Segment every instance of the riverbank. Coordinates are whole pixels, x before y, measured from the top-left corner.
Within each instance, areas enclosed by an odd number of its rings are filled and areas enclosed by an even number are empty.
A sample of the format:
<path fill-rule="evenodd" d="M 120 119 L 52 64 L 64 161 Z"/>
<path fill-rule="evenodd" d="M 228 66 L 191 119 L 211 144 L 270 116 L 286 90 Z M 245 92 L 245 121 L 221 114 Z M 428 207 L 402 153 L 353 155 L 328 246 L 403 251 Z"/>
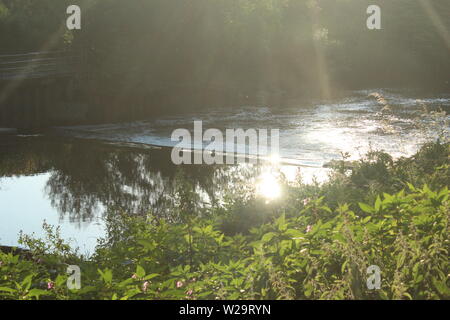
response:
<path fill-rule="evenodd" d="M 412 157 L 394 160 L 387 154 L 380 152 L 368 154 L 349 174 L 337 167 L 329 182 L 322 185 L 283 184 L 281 197 L 268 202 L 263 198 L 254 197 L 246 198 L 240 193 L 228 198 L 221 207 L 204 209 L 193 206 L 195 182 L 189 179 L 178 185 L 179 202 L 169 218 L 150 213 L 137 215 L 112 211 L 105 217 L 109 231 L 99 243 L 95 253 L 88 259 L 75 251 L 61 239 L 59 230 L 45 223 L 46 240 L 42 241 L 23 234 L 19 242 L 31 250 L 31 259 L 24 259 L 0 253 L 0 271 L 6 276 L 0 279 L 0 297 L 4 299 L 262 299 L 450 299 L 450 291 L 447 284 L 449 266 L 448 255 L 450 207 L 449 196 L 450 169 L 449 165 L 450 147 L 449 143 L 429 143 Z M 66 264 L 79 266 L 82 271 L 82 287 L 78 290 L 66 289 Z M 375 265 L 381 272 L 381 285 L 376 291 L 366 285 L 367 269 Z M 29 287 L 16 288 L 13 283 L 22 283 L 26 277 Z"/>

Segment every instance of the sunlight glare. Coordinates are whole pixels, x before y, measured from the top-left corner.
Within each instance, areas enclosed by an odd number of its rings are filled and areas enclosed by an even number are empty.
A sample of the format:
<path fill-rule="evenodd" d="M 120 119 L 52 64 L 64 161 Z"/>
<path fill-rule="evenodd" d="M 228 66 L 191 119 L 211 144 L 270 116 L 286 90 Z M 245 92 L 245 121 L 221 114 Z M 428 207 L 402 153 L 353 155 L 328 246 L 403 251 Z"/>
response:
<path fill-rule="evenodd" d="M 265 172 L 259 177 L 257 187 L 257 193 L 268 200 L 273 200 L 281 196 L 281 189 L 279 184 L 275 176 L 270 172 Z"/>
<path fill-rule="evenodd" d="M 279 154 L 274 153 L 272 154 L 271 154 L 269 158 L 269 162 L 272 164 L 279 164 L 281 160 Z"/>

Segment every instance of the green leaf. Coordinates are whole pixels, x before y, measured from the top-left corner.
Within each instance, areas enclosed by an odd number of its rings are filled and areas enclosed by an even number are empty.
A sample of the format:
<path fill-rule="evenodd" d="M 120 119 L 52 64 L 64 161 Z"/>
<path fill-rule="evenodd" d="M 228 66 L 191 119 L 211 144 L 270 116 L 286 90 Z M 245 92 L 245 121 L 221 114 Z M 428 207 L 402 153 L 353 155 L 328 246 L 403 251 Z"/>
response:
<path fill-rule="evenodd" d="M 270 242 L 272 239 L 272 238 L 276 236 L 276 233 L 272 232 L 271 232 L 264 234 L 262 238 L 262 241 L 268 243 L 266 242 Z"/>
<path fill-rule="evenodd" d="M 137 265 L 136 272 L 136 276 L 139 278 L 143 278 L 146 274 L 145 270 L 139 265 Z"/>
<path fill-rule="evenodd" d="M 149 280 L 154 278 L 160 275 L 155 273 L 154 273 L 149 275 L 148 275 L 143 278 L 145 280 Z"/>
<path fill-rule="evenodd" d="M 348 263 L 348 260 L 346 260 L 342 265 L 341 269 L 341 273 L 344 273 L 345 271 L 345 269 Z"/>
<path fill-rule="evenodd" d="M 280 244 L 280 248 L 279 252 L 281 256 L 283 256 L 287 250 L 291 249 L 292 245 L 292 240 L 282 240 Z"/>
<path fill-rule="evenodd" d="M 380 298 L 383 300 L 389 300 L 389 298 L 387 294 L 384 290 L 380 290 L 379 293 Z"/>
<path fill-rule="evenodd" d="M 294 238 L 298 238 L 304 236 L 304 233 L 299 230 L 295 229 L 289 229 L 287 230 L 286 230 L 285 234 L 289 236 L 290 237 Z"/>
<path fill-rule="evenodd" d="M 286 230 L 287 229 L 287 225 L 286 220 L 284 212 L 276 221 L 277 227 L 278 225 L 278 230 L 282 232 Z"/>
<path fill-rule="evenodd" d="M 401 268 L 399 267 L 403 266 L 404 262 L 406 258 L 406 255 L 404 254 L 400 254 L 397 259 L 397 268 Z"/>
<path fill-rule="evenodd" d="M 38 300 L 41 295 L 49 295 L 49 292 L 44 290 L 38 289 L 33 289 L 29 291 L 28 296 L 31 297 L 36 297 Z"/>
<path fill-rule="evenodd" d="M 364 224 L 365 224 L 370 221 L 372 217 L 370 216 L 368 216 L 366 217 L 362 220 L 363 225 Z"/>
<path fill-rule="evenodd" d="M 24 280 L 22 281 L 21 286 L 24 290 L 28 290 L 30 288 L 32 280 L 34 275 L 33 274 L 29 274 L 31 275 L 26 276 Z"/>
<path fill-rule="evenodd" d="M 6 287 L 0 287 L 0 291 L 12 293 L 14 293 L 18 291 L 15 289 L 10 288 Z"/>
<path fill-rule="evenodd" d="M 449 289 L 444 281 L 440 281 L 434 277 L 433 276 L 432 281 L 433 285 L 442 296 L 450 296 L 450 289 Z"/>
<path fill-rule="evenodd" d="M 378 212 L 379 212 L 382 206 L 382 202 L 380 197 L 378 195 L 377 198 L 375 202 L 375 211 Z"/>
<path fill-rule="evenodd" d="M 98 271 L 101 276 L 101 278 L 105 283 L 110 284 L 112 283 L 112 271 L 108 269 L 105 269 L 105 271 L 98 269 Z"/>
<path fill-rule="evenodd" d="M 203 298 L 208 296 L 212 294 L 214 292 L 210 291 L 206 291 L 198 294 L 195 295 L 199 298 Z"/>
<path fill-rule="evenodd" d="M 145 249 L 149 250 L 153 250 L 155 247 L 155 245 L 153 241 L 148 240 L 144 239 L 139 239 L 141 240 L 137 240 L 137 243 L 143 246 Z"/>
<path fill-rule="evenodd" d="M 79 294 L 84 294 L 97 291 L 97 288 L 93 286 L 84 286 L 79 290 L 76 292 Z"/>
<path fill-rule="evenodd" d="M 309 298 L 311 296 L 312 292 L 312 288 L 313 287 L 309 286 L 307 288 L 306 286 L 304 293 L 307 298 Z"/>
<path fill-rule="evenodd" d="M 374 208 L 371 207 L 371 206 L 364 203 L 359 202 L 358 204 L 362 211 L 364 211 L 364 212 L 373 214 L 375 212 Z"/>
<path fill-rule="evenodd" d="M 402 294 L 411 300 L 413 300 L 412 296 L 408 293 L 406 292 L 405 292 Z"/>

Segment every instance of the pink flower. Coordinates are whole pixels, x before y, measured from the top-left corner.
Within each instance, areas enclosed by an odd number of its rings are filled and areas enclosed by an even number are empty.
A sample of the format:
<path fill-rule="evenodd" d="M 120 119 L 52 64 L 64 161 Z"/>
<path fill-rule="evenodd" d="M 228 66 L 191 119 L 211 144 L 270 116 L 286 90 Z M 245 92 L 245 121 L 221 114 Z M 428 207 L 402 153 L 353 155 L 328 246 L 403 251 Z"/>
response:
<path fill-rule="evenodd" d="M 310 225 L 308 225 L 306 229 L 306 233 L 308 233 L 312 230 L 312 226 Z"/>
<path fill-rule="evenodd" d="M 150 284 L 148 281 L 145 281 L 142 286 L 142 290 L 145 292 L 147 291 Z"/>
<path fill-rule="evenodd" d="M 185 293 L 189 296 L 191 296 L 193 294 L 193 290 L 191 289 L 190 289 Z"/>
<path fill-rule="evenodd" d="M 55 284 L 53 283 L 55 282 L 49 281 L 47 284 L 47 289 L 50 290 L 54 289 Z"/>
<path fill-rule="evenodd" d="M 130 277 L 133 279 L 137 279 L 138 278 L 136 274 L 134 274 Z"/>
<path fill-rule="evenodd" d="M 176 284 L 176 287 L 179 288 L 180 288 L 184 285 L 182 281 L 178 281 Z"/>
<path fill-rule="evenodd" d="M 308 205 L 311 200 L 310 198 L 307 198 L 303 200 L 303 205 L 306 206 Z"/>

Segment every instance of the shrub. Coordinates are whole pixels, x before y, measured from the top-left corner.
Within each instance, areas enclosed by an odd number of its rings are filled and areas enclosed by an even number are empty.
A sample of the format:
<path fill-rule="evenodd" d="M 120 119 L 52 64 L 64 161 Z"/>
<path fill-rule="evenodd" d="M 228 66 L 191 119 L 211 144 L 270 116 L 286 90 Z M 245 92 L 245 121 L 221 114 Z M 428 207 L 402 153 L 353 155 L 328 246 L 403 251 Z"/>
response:
<path fill-rule="evenodd" d="M 354 167 L 349 174 L 339 173 L 328 183 L 322 186 L 286 186 L 287 205 L 277 204 L 271 207 L 271 214 L 250 228 L 246 226 L 240 233 L 224 233 L 229 225 L 236 224 L 235 205 L 201 218 L 192 213 L 184 217 L 183 223 L 171 223 L 142 216 L 119 214 L 110 217 L 108 236 L 100 242 L 94 255 L 88 259 L 72 251 L 60 238 L 57 229 L 44 225 L 49 237 L 44 241 L 22 235 L 22 242 L 31 250 L 26 254 L 0 253 L 0 298 L 5 299 L 449 299 L 449 223 L 450 217 L 448 179 L 448 144 L 428 144 L 412 158 L 394 161 L 384 153 L 373 153 Z M 65 270 L 67 264 L 78 264 L 82 271 L 82 289 L 69 290 L 66 285 L 67 277 Z M 367 285 L 369 266 L 378 266 L 381 271 L 381 289 L 371 291 Z M 253 199 L 246 203 L 237 202 L 248 210 L 260 208 Z"/>

